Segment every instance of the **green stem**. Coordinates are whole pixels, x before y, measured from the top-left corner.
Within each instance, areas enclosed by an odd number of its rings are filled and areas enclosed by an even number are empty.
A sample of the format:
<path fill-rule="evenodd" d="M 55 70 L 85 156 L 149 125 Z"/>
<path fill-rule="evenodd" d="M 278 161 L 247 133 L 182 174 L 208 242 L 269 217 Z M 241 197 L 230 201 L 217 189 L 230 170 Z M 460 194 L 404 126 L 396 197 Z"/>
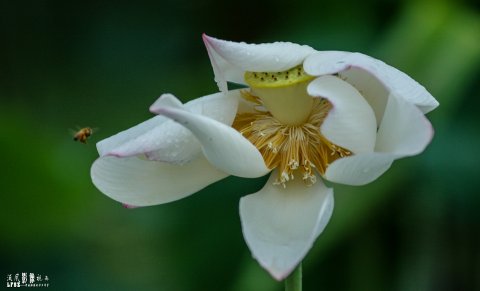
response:
<path fill-rule="evenodd" d="M 301 291 L 302 289 L 302 266 L 301 261 L 298 266 L 296 268 L 285 280 L 285 291 Z"/>

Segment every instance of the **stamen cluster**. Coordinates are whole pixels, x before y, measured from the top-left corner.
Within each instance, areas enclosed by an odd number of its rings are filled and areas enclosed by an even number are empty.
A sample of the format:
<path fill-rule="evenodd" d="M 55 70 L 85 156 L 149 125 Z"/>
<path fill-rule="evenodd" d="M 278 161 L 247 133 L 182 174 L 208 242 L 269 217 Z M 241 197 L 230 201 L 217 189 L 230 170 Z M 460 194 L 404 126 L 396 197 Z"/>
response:
<path fill-rule="evenodd" d="M 280 122 L 267 111 L 256 110 L 252 113 L 243 113 L 237 114 L 232 126 L 241 133 L 255 145 L 262 155 L 267 166 L 271 169 L 278 168 L 278 177 L 276 183 L 285 186 L 287 182 L 299 174 L 307 186 L 316 182 L 315 169 L 319 174 L 324 174 L 329 164 L 339 158 L 351 155 L 349 151 L 332 143 L 321 134 L 320 127 L 332 106 L 328 100 L 321 98 L 314 98 L 311 114 L 305 123 L 298 125 L 287 125 Z M 258 107 L 263 105 L 261 99 L 243 90 L 244 99 L 253 103 Z"/>

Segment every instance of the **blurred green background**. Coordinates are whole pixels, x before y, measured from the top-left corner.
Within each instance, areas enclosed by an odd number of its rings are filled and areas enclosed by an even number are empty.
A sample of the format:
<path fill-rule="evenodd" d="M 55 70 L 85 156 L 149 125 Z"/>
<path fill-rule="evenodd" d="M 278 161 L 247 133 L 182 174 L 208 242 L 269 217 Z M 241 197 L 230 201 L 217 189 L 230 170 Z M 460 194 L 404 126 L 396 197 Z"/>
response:
<path fill-rule="evenodd" d="M 89 174 L 90 166 L 97 156 L 95 142 L 151 117 L 148 108 L 161 93 L 170 92 L 185 101 L 217 91 L 206 50 L 201 40 L 201 33 L 235 41 L 264 42 L 283 40 L 310 45 L 319 50 L 337 50 L 358 51 L 377 57 L 409 74 L 425 86 L 442 104 L 429 115 L 436 132 L 433 142 L 422 155 L 397 161 L 388 172 L 375 182 L 363 187 L 335 186 L 336 207 L 330 223 L 304 261 L 304 290 L 480 290 L 480 163 L 479 158 L 480 126 L 480 18 L 478 1 L 322 1 L 307 3 L 277 0 L 235 2 L 207 0 L 200 1 L 170 0 L 131 4 L 96 1 L 2 1 L 0 5 L 0 149 L 2 153 L 0 183 L 0 267 L 4 288 L 7 274 L 30 272 L 50 276 L 50 290 L 282 290 L 284 284 L 275 281 L 253 260 L 242 237 L 238 212 L 239 197 L 262 188 L 265 178 L 251 180 L 227 178 L 186 199 L 160 206 L 128 210 L 102 194 L 92 185 Z M 73 142 L 68 130 L 79 126 L 99 127 L 88 145 Z"/>

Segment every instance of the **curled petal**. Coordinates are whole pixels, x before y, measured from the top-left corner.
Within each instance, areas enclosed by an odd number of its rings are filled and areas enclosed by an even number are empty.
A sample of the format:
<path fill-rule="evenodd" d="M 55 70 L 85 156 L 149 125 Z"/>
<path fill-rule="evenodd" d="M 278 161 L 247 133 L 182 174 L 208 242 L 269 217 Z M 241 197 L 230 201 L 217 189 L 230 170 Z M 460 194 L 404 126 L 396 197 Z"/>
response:
<path fill-rule="evenodd" d="M 122 203 L 130 208 L 141 206 L 146 206 L 160 204 L 169 202 L 183 198 L 197 192 L 210 184 L 222 179 L 229 175 L 212 167 L 204 157 L 200 157 L 182 166 L 153 161 L 146 160 L 136 157 L 130 157 L 120 158 L 112 156 L 105 156 L 96 160 L 92 166 L 91 171 L 92 180 L 95 186 L 102 192 L 111 198 Z"/>
<path fill-rule="evenodd" d="M 309 56 L 305 61 L 304 68 L 307 73 L 316 76 L 338 73 L 354 86 L 361 92 L 365 92 L 366 98 L 370 101 L 374 101 L 375 98 L 386 99 L 388 95 L 385 95 L 386 91 L 396 96 L 404 99 L 411 103 L 417 105 L 425 114 L 438 106 L 437 100 L 421 85 L 404 73 L 388 65 L 381 61 L 360 53 L 353 53 L 333 51 L 326 51 L 324 52 L 317 52 Z M 373 84 L 371 78 L 363 78 L 359 75 L 366 74 L 373 76 L 385 89 L 383 95 L 378 96 L 370 95 L 370 93 L 377 93 L 382 91 L 377 84 Z M 386 104 L 386 102 L 373 103 L 374 109 L 379 111 L 378 115 L 379 119 L 383 115 L 381 106 Z"/>
<path fill-rule="evenodd" d="M 363 153 L 338 159 L 329 165 L 324 175 L 324 178 L 330 181 L 343 184 L 352 185 L 362 185 L 367 184 L 375 180 L 389 169 L 395 158 L 395 154 L 372 152 L 374 153 Z"/>
<path fill-rule="evenodd" d="M 404 99 L 391 96 L 388 100 L 384 115 L 377 134 L 377 142 L 374 153 L 366 153 L 351 156 L 337 160 L 328 166 L 324 177 L 330 181 L 352 185 L 363 185 L 375 180 L 387 170 L 395 159 L 418 154 L 424 150 L 431 140 L 433 136 L 433 129 L 430 123 L 416 106 L 408 102 Z"/>
<path fill-rule="evenodd" d="M 250 178 L 263 176 L 270 171 L 266 166 L 262 156 L 255 146 L 246 139 L 237 131 L 231 127 L 210 118 L 183 110 L 169 107 L 165 107 L 156 109 L 157 113 L 168 117 L 189 129 L 201 144 L 203 152 L 207 159 L 215 166 L 219 169 L 235 176 Z"/>
<path fill-rule="evenodd" d="M 221 92 L 213 94 L 198 98 L 186 103 L 184 108 L 190 112 L 208 117 L 227 125 L 231 125 L 232 124 L 237 112 L 239 100 L 241 99 L 241 90 L 232 90 L 227 92 Z"/>
<path fill-rule="evenodd" d="M 389 93 L 387 88 L 374 76 L 365 72 L 363 69 L 353 67 L 345 71 L 339 73 L 339 75 L 342 79 L 350 84 L 356 88 L 368 102 L 374 111 L 378 125 L 381 122 L 388 99 Z"/>
<path fill-rule="evenodd" d="M 173 94 L 165 93 L 167 94 L 162 94 L 150 107 L 150 112 L 154 112 L 156 108 L 161 107 L 166 107 L 164 106 L 179 108 L 183 108 L 183 105 L 180 100 L 178 100 Z"/>
<path fill-rule="evenodd" d="M 329 75 L 334 74 L 347 69 L 348 65 L 345 60 L 352 54 L 348 52 L 338 51 L 317 51 L 309 56 L 304 63 L 304 68 L 305 72 L 309 74 L 314 76 Z"/>
<path fill-rule="evenodd" d="M 332 189 L 325 187 L 321 180 L 307 188 L 300 177 L 289 182 L 286 188 L 273 184 L 278 174 L 274 172 L 265 186 L 259 192 L 243 197 L 240 202 L 240 213 L 244 237 L 254 257 L 259 261 L 260 265 L 269 271 L 277 280 L 281 280 L 288 276 L 308 252 L 316 239 L 324 229 L 332 214 L 334 202 Z"/>
<path fill-rule="evenodd" d="M 302 63 L 305 58 L 316 50 L 308 46 L 295 44 L 288 42 L 280 42 L 260 44 L 249 44 L 242 42 L 235 42 L 222 40 L 208 36 L 204 34 L 203 39 L 207 49 L 214 71 L 216 81 L 221 91 L 227 91 L 227 81 L 244 84 L 244 71 L 263 72 L 267 72 L 284 71 Z"/>
<path fill-rule="evenodd" d="M 140 124 L 97 143 L 97 147 L 101 156 L 110 155 L 122 157 L 133 156 L 140 154 L 145 154 L 150 159 L 179 164 L 185 163 L 197 157 L 201 153 L 201 148 L 199 143 L 189 130 L 163 116 L 157 116 Z M 156 108 L 162 107 L 183 108 L 188 111 L 207 116 L 226 124 L 230 125 L 236 113 L 239 97 L 239 90 L 226 93 L 217 93 L 199 98 L 182 105 L 180 101 L 170 94 L 163 94 L 149 109 L 155 113 Z"/>
<path fill-rule="evenodd" d="M 377 140 L 375 151 L 395 154 L 397 158 L 402 157 L 415 155 L 421 153 L 430 142 L 433 137 L 433 128 L 428 120 L 420 110 L 415 106 L 403 99 L 390 96 L 387 104 L 383 118 L 378 131 Z"/>
<path fill-rule="evenodd" d="M 349 150 L 354 153 L 373 152 L 375 144 L 377 126 L 375 116 L 371 107 L 357 90 L 351 85 L 337 77 L 328 75 L 317 78 L 309 84 L 307 89 L 310 96 L 327 98 L 332 104 L 332 108 L 325 119 L 321 127 L 321 131 L 324 136 L 332 142 Z"/>
<path fill-rule="evenodd" d="M 100 156 L 111 155 L 123 156 L 123 155 L 119 153 L 115 153 L 115 149 L 131 141 L 132 140 L 149 132 L 155 128 L 164 124 L 168 119 L 162 116 L 156 116 L 135 126 L 116 134 L 97 143 L 96 146 Z M 138 150 L 133 153 L 133 150 L 131 155 L 135 155 L 142 152 Z M 124 156 L 129 156 L 130 152 L 126 150 Z"/>

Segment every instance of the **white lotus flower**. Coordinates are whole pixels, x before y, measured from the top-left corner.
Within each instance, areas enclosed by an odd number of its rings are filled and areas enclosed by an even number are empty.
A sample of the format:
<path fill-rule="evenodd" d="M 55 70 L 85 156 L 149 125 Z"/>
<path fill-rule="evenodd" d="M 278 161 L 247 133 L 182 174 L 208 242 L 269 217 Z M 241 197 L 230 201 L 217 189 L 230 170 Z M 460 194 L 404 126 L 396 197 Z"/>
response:
<path fill-rule="evenodd" d="M 272 171 L 269 181 L 259 192 L 243 197 L 240 202 L 240 214 L 244 237 L 254 257 L 278 280 L 285 278 L 305 256 L 330 219 L 333 208 L 333 190 L 324 185 L 323 180 L 352 185 L 361 185 L 371 182 L 385 172 L 396 159 L 417 154 L 423 151 L 433 136 L 432 125 L 423 115 L 438 106 L 438 102 L 420 85 L 405 74 L 378 60 L 362 54 L 336 51 L 316 51 L 309 47 L 286 42 L 254 45 L 220 40 L 204 35 L 204 39 L 221 92 L 183 104 L 171 94 L 162 95 L 149 109 L 159 115 L 96 144 L 100 155 L 91 168 L 92 179 L 97 188 L 108 196 L 127 205 L 144 206 L 166 203 L 188 196 L 229 175 L 251 178 L 262 176 Z M 227 81 L 248 85 L 248 89 L 228 91 Z"/>

